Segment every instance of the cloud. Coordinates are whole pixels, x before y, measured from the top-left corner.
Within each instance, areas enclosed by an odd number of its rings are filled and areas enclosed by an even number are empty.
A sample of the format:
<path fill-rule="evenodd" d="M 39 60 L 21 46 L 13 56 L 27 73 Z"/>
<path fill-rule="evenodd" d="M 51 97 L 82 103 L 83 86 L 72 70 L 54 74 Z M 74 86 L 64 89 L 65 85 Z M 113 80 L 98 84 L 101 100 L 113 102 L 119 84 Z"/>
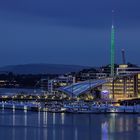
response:
<path fill-rule="evenodd" d="M 115 31 L 116 61 L 121 63 L 121 59 L 120 50 L 124 47 L 127 51 L 129 61 L 132 58 L 137 64 L 138 60 L 131 57 L 138 53 L 140 44 L 139 40 L 140 32 L 139 23 L 140 10 L 138 6 L 140 3 L 138 0 L 129 1 L 123 0 L 118 0 L 113 3 L 112 0 L 105 1 L 101 0 L 72 0 L 70 1 L 62 0 L 5 0 L 0 2 L 0 37 L 1 39 L 0 44 L 1 48 L 0 57 L 4 60 L 1 64 L 9 63 L 7 64 L 16 63 L 40 62 L 61 63 L 77 64 L 92 65 L 100 65 L 105 64 L 110 62 L 110 31 L 112 16 L 111 14 L 112 6 L 115 10 Z M 5 59 L 6 55 L 11 56 Z"/>
<path fill-rule="evenodd" d="M 110 25 L 111 21 L 111 13 L 112 9 L 115 9 L 115 20 L 123 25 L 128 26 L 139 24 L 140 8 L 139 10 L 140 1 L 138 0 L 129 1 L 127 0 L 116 0 L 118 1 L 110 0 L 105 1 L 101 0 L 72 0 L 70 1 L 64 0 L 16 0 L 5 0 L 0 2 L 0 8 L 2 9 L 16 12 L 22 15 L 22 13 L 32 16 L 42 17 L 42 18 L 46 19 L 48 18 L 50 20 L 51 24 L 55 24 L 67 26 L 83 27 L 100 28 L 105 28 Z"/>

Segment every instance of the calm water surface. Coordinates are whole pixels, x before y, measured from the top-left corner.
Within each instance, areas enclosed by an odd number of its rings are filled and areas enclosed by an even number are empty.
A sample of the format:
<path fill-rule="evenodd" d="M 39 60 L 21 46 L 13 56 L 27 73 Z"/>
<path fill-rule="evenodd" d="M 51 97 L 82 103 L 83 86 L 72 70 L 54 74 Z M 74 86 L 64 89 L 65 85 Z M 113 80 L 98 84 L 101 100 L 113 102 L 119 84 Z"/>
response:
<path fill-rule="evenodd" d="M 31 112 L 17 111 L 13 112 L 12 110 L 0 110 L 0 140 L 139 140 L 140 138 L 140 115 L 114 115 L 116 114 L 108 115 L 103 115 L 83 114 L 61 114 L 42 112 L 41 113 L 35 112 Z"/>
<path fill-rule="evenodd" d="M 0 88 L 0 95 L 12 95 L 24 93 L 25 94 L 40 94 L 44 92 L 40 89 L 35 89 L 34 87 L 34 89 L 20 88 Z"/>

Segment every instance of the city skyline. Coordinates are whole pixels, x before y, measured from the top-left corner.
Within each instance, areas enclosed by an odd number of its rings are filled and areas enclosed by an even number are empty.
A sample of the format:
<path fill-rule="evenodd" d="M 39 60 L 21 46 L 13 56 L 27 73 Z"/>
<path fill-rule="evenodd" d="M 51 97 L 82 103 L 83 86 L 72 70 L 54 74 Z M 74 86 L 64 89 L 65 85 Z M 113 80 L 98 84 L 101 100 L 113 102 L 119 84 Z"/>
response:
<path fill-rule="evenodd" d="M 139 60 L 140 44 L 140 0 L 55 0 L 1 0 L 0 3 L 0 134 L 2 140 L 94 140 L 140 140 L 140 64 Z"/>
<path fill-rule="evenodd" d="M 95 0 L 93 1 L 89 0 L 85 2 L 77 0 L 78 1 L 71 1 L 67 2 L 63 0 L 57 1 L 56 0 L 50 1 L 40 0 L 28 1 L 26 0 L 18 2 L 16 0 L 10 1 L 10 0 L 0 1 L 0 44 L 1 48 L 0 55 L 1 63 L 0 61 L 0 66 L 16 64 L 39 63 L 66 64 L 84 65 L 91 66 L 99 66 L 111 63 L 110 62 L 111 31 L 112 17 L 112 9 L 116 10 L 115 11 L 115 37 L 116 59 L 116 63 L 122 63 L 121 52 L 122 48 L 126 50 L 126 61 L 140 65 L 139 60 L 140 43 L 139 39 L 140 33 L 139 21 L 140 13 L 139 6 L 140 2 L 138 0 L 130 1 L 124 1 L 118 0 L 117 2 L 112 0 L 105 2 Z"/>

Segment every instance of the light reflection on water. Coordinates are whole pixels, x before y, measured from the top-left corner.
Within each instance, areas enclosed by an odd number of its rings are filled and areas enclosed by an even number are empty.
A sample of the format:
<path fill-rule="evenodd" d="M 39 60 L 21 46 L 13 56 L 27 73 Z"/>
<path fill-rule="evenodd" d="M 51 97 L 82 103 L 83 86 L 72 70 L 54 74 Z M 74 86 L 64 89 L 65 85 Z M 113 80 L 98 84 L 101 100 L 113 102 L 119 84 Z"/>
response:
<path fill-rule="evenodd" d="M 27 112 L 24 112 L 24 127 L 25 125 L 24 130 L 24 140 L 27 140 Z"/>
<path fill-rule="evenodd" d="M 101 125 L 102 129 L 102 134 L 101 132 L 102 136 L 102 140 L 108 140 L 109 139 L 108 136 L 108 124 L 109 123 L 106 122 L 102 123 L 102 127 Z"/>
<path fill-rule="evenodd" d="M 15 126 L 15 111 L 13 109 L 13 126 Z M 15 138 L 15 129 L 13 127 L 12 138 L 14 140 Z"/>
<path fill-rule="evenodd" d="M 140 136 L 140 116 L 138 115 L 125 115 L 121 114 L 119 115 L 113 114 L 108 115 L 78 114 L 66 114 L 62 113 L 62 114 L 42 112 L 30 112 L 18 111 L 4 110 L 0 110 L 0 135 L 2 140 L 37 140 L 125 140 L 131 140 L 133 139 L 138 140 Z"/>

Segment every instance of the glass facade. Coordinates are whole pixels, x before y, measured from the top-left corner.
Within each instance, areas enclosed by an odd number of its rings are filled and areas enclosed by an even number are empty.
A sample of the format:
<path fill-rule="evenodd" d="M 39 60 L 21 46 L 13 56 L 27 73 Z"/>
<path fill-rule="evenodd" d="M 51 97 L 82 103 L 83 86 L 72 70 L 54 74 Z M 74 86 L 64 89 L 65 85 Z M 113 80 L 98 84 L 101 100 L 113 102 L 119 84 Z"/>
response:
<path fill-rule="evenodd" d="M 108 87 L 108 88 L 110 92 L 110 94 L 113 94 L 114 93 L 114 99 L 120 100 L 123 99 L 132 98 L 139 97 L 140 95 L 140 74 L 138 74 L 128 77 L 123 77 L 119 79 L 114 81 L 114 87 L 113 89 L 113 84 L 112 82 L 106 83 L 102 86 L 104 87 Z M 113 90 L 114 88 L 114 91 Z"/>
<path fill-rule="evenodd" d="M 81 95 L 83 93 L 85 93 L 94 88 L 98 86 L 102 85 L 108 81 L 107 79 L 101 79 L 99 80 L 90 80 L 82 82 L 72 84 L 72 85 L 64 87 L 59 88 L 58 90 L 63 92 L 66 93 L 71 96 L 76 96 L 74 97 Z"/>

